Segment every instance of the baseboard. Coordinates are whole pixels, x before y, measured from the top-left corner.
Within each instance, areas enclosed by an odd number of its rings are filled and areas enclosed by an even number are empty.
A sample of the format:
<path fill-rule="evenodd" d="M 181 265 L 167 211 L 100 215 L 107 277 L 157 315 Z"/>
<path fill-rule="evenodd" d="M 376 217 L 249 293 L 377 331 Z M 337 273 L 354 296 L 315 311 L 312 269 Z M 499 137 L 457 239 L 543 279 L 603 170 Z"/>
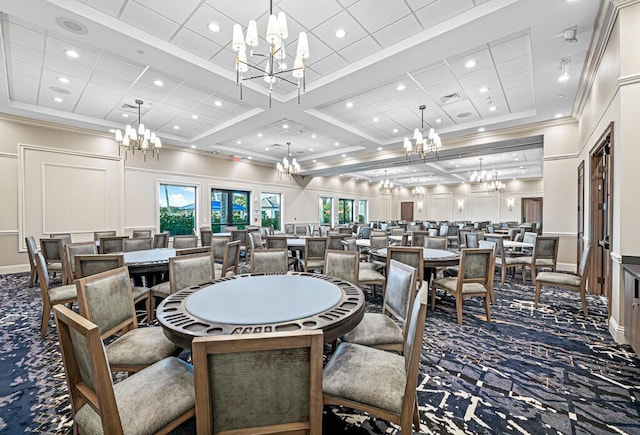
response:
<path fill-rule="evenodd" d="M 624 326 L 619 325 L 617 321 L 614 317 L 609 317 L 609 331 L 614 340 L 619 344 L 628 344 L 624 334 L 624 330 L 625 330 Z"/>
<path fill-rule="evenodd" d="M 561 271 L 576 273 L 576 265 L 572 263 L 559 263 L 559 261 L 556 265 L 556 270 Z"/>
<path fill-rule="evenodd" d="M 0 266 L 0 275 L 2 275 L 14 273 L 29 272 L 30 268 L 28 264 L 21 264 L 17 265 Z"/>

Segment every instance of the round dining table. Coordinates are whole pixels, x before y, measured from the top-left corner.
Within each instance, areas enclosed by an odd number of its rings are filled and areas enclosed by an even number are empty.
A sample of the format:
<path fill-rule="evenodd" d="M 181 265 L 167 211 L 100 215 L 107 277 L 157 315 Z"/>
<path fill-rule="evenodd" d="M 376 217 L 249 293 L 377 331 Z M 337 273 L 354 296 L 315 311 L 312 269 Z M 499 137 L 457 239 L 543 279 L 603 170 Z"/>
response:
<path fill-rule="evenodd" d="M 138 285 L 152 286 L 158 283 L 162 274 L 167 274 L 169 259 L 176 256 L 176 250 L 172 248 L 161 248 L 157 249 L 124 252 L 124 264 L 128 267 L 130 275 Z M 142 282 L 142 277 L 145 277 L 145 282 Z"/>
<path fill-rule="evenodd" d="M 292 331 L 306 329 L 323 329 L 325 342 L 331 342 L 353 329 L 362 320 L 365 310 L 365 297 L 360 288 L 346 281 L 323 275 L 298 272 L 289 272 L 284 274 L 245 274 L 222 278 L 201 285 L 183 289 L 165 298 L 157 308 L 156 316 L 168 339 L 184 348 L 190 348 L 192 340 L 196 337 L 210 335 Z"/>
<path fill-rule="evenodd" d="M 424 280 L 429 282 L 437 267 L 438 268 L 459 265 L 460 253 L 451 251 L 429 248 L 423 248 L 424 274 Z M 387 253 L 387 248 L 370 251 L 373 257 L 381 261 L 386 261 Z"/>

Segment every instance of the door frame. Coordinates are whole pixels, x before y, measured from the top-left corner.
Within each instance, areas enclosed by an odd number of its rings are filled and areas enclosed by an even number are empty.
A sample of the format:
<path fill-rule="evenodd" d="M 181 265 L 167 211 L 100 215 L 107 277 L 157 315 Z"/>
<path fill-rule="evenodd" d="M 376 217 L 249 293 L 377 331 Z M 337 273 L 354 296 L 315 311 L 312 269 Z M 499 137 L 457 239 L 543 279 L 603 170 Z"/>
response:
<path fill-rule="evenodd" d="M 614 124 L 612 121 L 606 128 L 595 144 L 589 152 L 590 160 L 590 202 L 589 206 L 590 210 L 590 242 L 592 249 L 597 249 L 599 238 L 596 230 L 600 221 L 600 215 L 598 212 L 598 198 L 597 179 L 594 174 L 597 174 L 597 168 L 595 167 L 596 157 L 600 152 L 604 151 L 604 147 L 608 144 L 609 149 L 607 183 L 609 198 L 607 204 L 608 209 L 607 214 L 609 242 L 609 246 L 612 246 L 613 226 L 613 198 L 614 187 L 613 183 L 614 167 L 613 161 L 614 155 Z M 611 280 L 612 260 L 610 254 L 606 260 L 609 273 L 604 276 L 604 295 L 606 295 L 608 302 L 608 312 L 611 313 L 611 299 L 612 285 Z M 591 255 L 590 283 L 595 283 L 598 277 L 598 255 Z M 599 289 L 597 285 L 589 286 L 589 292 L 592 288 Z"/>
<path fill-rule="evenodd" d="M 414 202 L 412 201 L 407 201 L 405 202 L 401 202 L 401 210 L 400 216 L 401 220 L 413 221 L 414 219 Z M 402 217 L 403 209 L 406 204 L 410 204 L 411 206 L 411 219 L 404 219 L 403 215 Z"/>
<path fill-rule="evenodd" d="M 577 193 L 578 197 L 577 214 L 577 257 L 576 266 L 578 271 L 579 266 L 583 249 L 584 249 L 584 234 L 585 212 L 584 208 L 585 202 L 585 161 L 582 160 L 577 169 L 577 187 L 578 191 Z"/>
<path fill-rule="evenodd" d="M 544 209 L 543 202 L 544 197 L 522 197 L 521 200 L 521 223 L 525 223 L 525 217 L 524 215 L 525 211 L 525 207 L 524 205 L 526 201 L 535 201 L 540 203 L 541 212 L 542 214 Z M 542 215 L 540 221 L 542 225 Z M 532 222 L 531 218 L 527 221 Z"/>

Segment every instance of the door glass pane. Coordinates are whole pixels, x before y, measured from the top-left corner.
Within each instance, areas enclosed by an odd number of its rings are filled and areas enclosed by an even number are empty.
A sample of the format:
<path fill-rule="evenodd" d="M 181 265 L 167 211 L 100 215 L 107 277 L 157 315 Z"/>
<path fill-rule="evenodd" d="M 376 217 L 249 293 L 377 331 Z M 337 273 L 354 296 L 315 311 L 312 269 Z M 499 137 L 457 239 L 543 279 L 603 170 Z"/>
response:
<path fill-rule="evenodd" d="M 233 225 L 238 227 L 238 229 L 243 229 L 249 224 L 250 208 L 249 210 L 250 200 L 250 192 L 242 191 L 232 191 L 228 190 L 212 189 L 211 194 L 211 216 L 212 230 L 214 233 L 223 232 L 227 225 Z"/>

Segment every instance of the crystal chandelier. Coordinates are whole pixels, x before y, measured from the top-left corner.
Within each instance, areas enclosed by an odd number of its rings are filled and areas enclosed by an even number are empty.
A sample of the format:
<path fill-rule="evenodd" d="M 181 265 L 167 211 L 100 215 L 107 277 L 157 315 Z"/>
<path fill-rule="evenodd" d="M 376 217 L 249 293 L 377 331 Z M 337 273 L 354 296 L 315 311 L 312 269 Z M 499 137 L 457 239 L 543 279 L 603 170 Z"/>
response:
<path fill-rule="evenodd" d="M 412 144 L 410 140 L 405 136 L 403 146 L 405 150 L 407 160 L 410 160 L 410 155 L 414 153 L 424 160 L 426 160 L 426 155 L 431 152 L 435 152 L 435 158 L 439 159 L 439 151 L 441 147 L 441 141 L 439 135 L 435 132 L 433 128 L 430 128 L 428 135 L 425 139 L 424 134 L 424 110 L 426 109 L 426 105 L 422 105 L 418 107 L 421 112 L 421 129 L 415 128 L 413 138 L 416 144 Z"/>
<path fill-rule="evenodd" d="M 122 107 L 126 109 L 138 109 L 138 128 L 137 130 L 130 125 L 126 125 L 124 133 L 119 129 L 115 131 L 115 139 L 119 145 L 119 156 L 121 150 L 125 150 L 125 159 L 128 151 L 135 155 L 136 150 L 142 152 L 144 157 L 144 161 L 146 161 L 147 152 L 151 151 L 153 156 L 159 160 L 160 149 L 162 146 L 160 138 L 154 133 L 147 129 L 141 121 L 141 112 L 142 100 L 135 100 L 136 106 L 125 104 Z"/>
<path fill-rule="evenodd" d="M 420 180 L 418 180 L 418 184 L 412 191 L 412 197 L 417 198 L 424 198 L 426 193 L 424 187 L 420 185 Z"/>
<path fill-rule="evenodd" d="M 288 157 L 291 156 L 290 151 L 290 147 L 291 143 L 287 141 L 287 156 L 284 157 L 282 162 L 277 162 L 277 167 L 278 177 L 281 178 L 285 176 L 289 178 L 293 175 L 299 174 L 300 170 L 300 166 L 294 157 L 290 163 Z"/>
<path fill-rule="evenodd" d="M 381 194 L 391 194 L 393 188 L 393 184 L 387 177 L 387 170 L 383 171 L 385 172 L 384 178 L 379 184 L 379 190 Z"/>
<path fill-rule="evenodd" d="M 288 30 L 285 12 L 279 12 L 277 16 L 273 14 L 273 1 L 270 0 L 269 16 L 265 38 L 269 46 L 268 54 L 254 53 L 254 48 L 258 46 L 259 39 L 255 20 L 250 20 L 246 32 L 246 39 L 240 24 L 234 24 L 233 29 L 232 49 L 236 52 L 236 82 L 240 87 L 240 99 L 243 100 L 242 85 L 244 80 L 263 78 L 269 85 L 269 108 L 271 108 L 271 99 L 274 84 L 281 80 L 297 87 L 298 104 L 300 104 L 300 89 L 305 90 L 305 63 L 310 54 L 307 36 L 306 32 L 300 32 L 298 38 L 297 52 L 293 63 L 293 68 L 288 68 L 286 61 L 285 45 L 284 41 L 288 38 Z M 284 77 L 287 72 L 291 74 L 296 81 Z M 252 75 L 247 78 L 243 75 L 251 70 Z M 250 52 L 248 58 L 246 51 L 248 45 Z M 262 60 L 266 60 L 266 64 L 262 64 Z"/>

